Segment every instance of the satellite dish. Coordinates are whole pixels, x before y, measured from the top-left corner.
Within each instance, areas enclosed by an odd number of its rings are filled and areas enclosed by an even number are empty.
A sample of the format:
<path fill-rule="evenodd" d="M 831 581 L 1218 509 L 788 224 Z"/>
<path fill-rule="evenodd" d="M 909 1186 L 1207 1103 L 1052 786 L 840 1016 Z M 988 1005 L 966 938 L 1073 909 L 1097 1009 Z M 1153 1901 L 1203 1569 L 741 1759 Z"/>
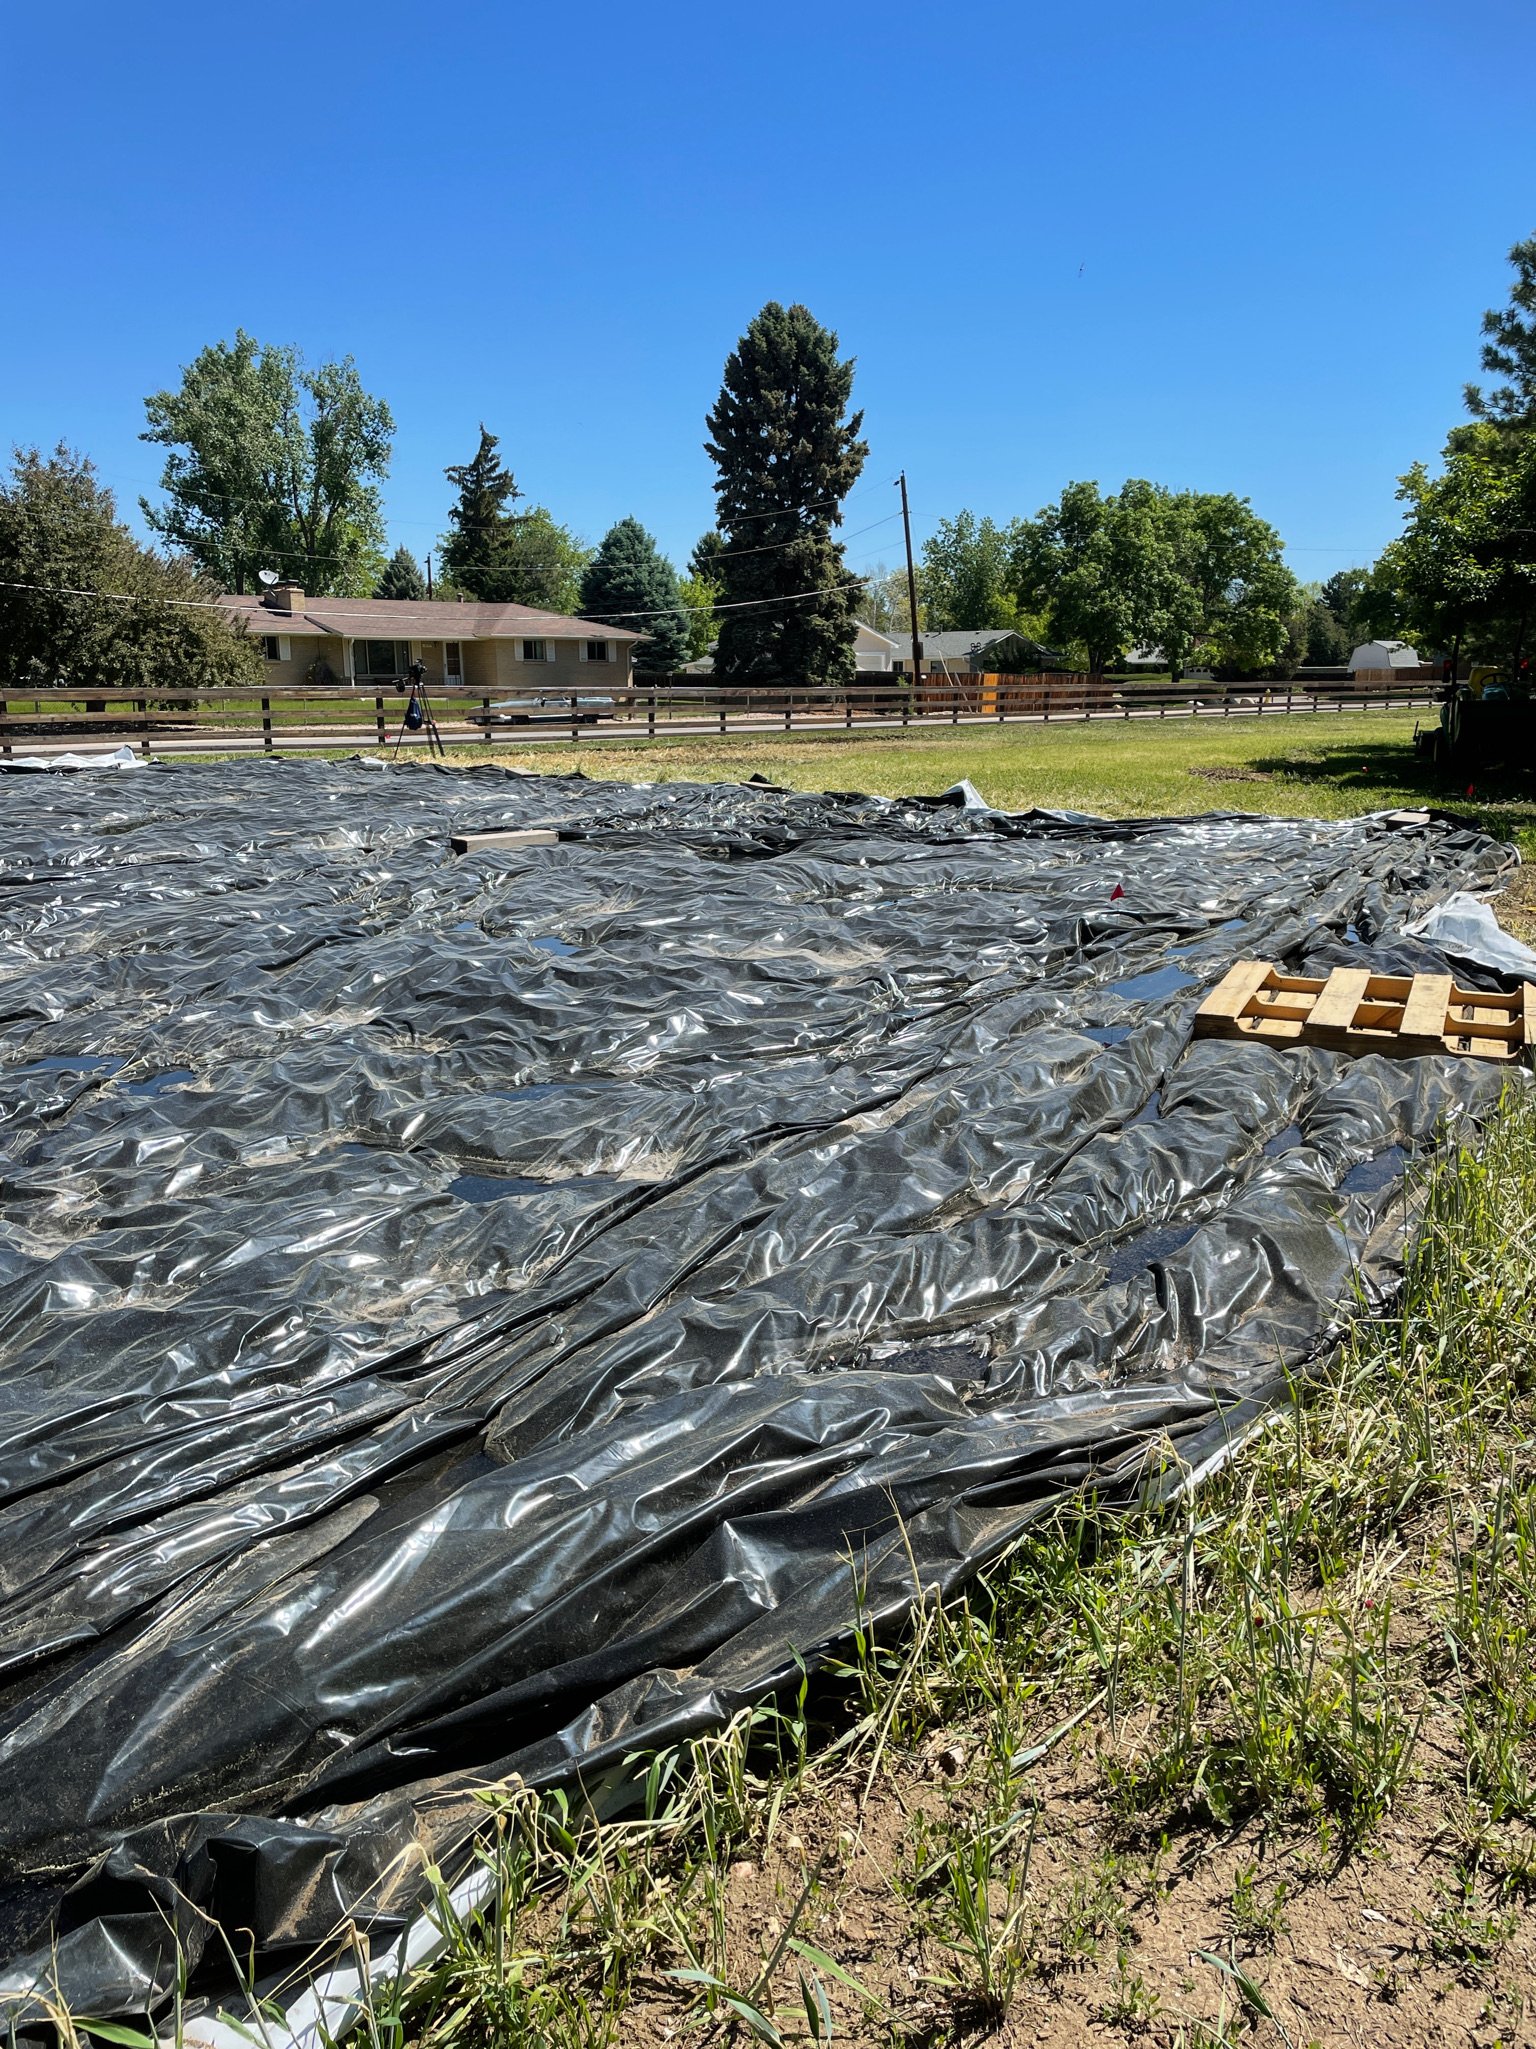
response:
<path fill-rule="evenodd" d="M 278 573 L 270 569 L 260 569 L 258 573 L 258 580 L 265 587 L 274 587 L 279 581 Z"/>

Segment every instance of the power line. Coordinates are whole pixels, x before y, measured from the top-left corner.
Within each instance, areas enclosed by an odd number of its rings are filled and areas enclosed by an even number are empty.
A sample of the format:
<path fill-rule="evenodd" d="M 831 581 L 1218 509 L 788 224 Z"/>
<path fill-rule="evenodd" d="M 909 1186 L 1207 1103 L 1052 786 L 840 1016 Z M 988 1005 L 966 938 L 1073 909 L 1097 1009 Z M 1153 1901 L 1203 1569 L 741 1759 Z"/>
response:
<path fill-rule="evenodd" d="M 296 560 L 301 563 L 324 563 L 355 562 L 357 557 L 301 547 L 266 546 L 265 553 L 281 560 Z M 809 537 L 802 533 L 787 540 L 742 548 L 720 548 L 711 559 L 724 560 L 778 551 L 794 546 Z M 569 557 L 520 555 L 515 558 L 517 566 L 532 569 L 571 567 Z M 900 515 L 894 513 L 858 529 L 832 537 L 839 546 L 891 522 Z M 242 554 L 258 552 L 254 544 L 242 550 Z M 269 509 L 285 510 L 274 501 Z M 261 501 L 231 501 L 255 504 Z M 813 510 L 818 508 L 806 507 L 796 510 Z M 790 514 L 762 515 L 784 517 Z M 826 504 L 838 503 L 830 499 Z"/>

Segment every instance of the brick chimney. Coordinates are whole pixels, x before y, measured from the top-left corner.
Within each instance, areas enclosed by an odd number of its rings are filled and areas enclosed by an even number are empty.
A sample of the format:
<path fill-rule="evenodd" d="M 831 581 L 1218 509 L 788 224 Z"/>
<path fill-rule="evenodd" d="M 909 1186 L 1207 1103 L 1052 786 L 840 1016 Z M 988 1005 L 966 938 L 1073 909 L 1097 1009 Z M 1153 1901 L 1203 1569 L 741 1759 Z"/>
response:
<path fill-rule="evenodd" d="M 303 588 L 293 583 L 284 583 L 276 586 L 264 596 L 263 603 L 270 609 L 291 614 L 303 610 L 306 602 L 306 594 Z"/>

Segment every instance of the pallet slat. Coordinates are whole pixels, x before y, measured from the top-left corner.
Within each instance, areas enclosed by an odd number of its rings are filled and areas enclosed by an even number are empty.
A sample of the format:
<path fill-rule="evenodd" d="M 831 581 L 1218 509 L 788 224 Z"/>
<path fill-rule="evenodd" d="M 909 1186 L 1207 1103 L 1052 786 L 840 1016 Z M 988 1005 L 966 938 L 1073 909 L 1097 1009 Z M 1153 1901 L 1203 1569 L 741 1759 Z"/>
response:
<path fill-rule="evenodd" d="M 1262 1040 L 1279 1044 L 1302 1044 L 1357 1054 L 1376 1052 L 1396 1058 L 1445 1053 L 1510 1062 L 1536 1043 L 1536 985 L 1526 983 L 1515 994 L 1461 990 L 1448 975 L 1386 976 L 1355 968 L 1336 968 L 1324 979 L 1283 975 L 1268 961 L 1237 962 L 1201 1005 L 1194 1022 L 1195 1036 Z"/>

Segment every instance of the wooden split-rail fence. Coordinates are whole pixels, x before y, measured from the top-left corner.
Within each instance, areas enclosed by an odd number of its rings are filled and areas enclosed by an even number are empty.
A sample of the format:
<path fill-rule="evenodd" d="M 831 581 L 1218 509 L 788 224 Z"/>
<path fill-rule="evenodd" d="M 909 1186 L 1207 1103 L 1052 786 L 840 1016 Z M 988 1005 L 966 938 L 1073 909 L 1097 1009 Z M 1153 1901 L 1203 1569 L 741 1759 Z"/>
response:
<path fill-rule="evenodd" d="M 1198 679 L 1176 684 L 1067 673 L 930 675 L 913 684 L 898 675 L 866 674 L 843 690 L 777 684 L 738 688 L 687 677 L 637 678 L 599 695 L 590 688 L 569 698 L 546 694 L 533 709 L 463 685 L 432 685 L 428 698 L 444 743 L 493 746 L 544 741 L 802 733 L 1003 723 L 1223 717 L 1425 706 L 1438 695 L 1433 679 L 1228 684 Z M 222 689 L 132 686 L 113 691 L 29 687 L 0 697 L 0 757 L 132 745 L 146 756 L 425 746 L 425 730 L 401 732 L 409 685 L 403 681 Z"/>

